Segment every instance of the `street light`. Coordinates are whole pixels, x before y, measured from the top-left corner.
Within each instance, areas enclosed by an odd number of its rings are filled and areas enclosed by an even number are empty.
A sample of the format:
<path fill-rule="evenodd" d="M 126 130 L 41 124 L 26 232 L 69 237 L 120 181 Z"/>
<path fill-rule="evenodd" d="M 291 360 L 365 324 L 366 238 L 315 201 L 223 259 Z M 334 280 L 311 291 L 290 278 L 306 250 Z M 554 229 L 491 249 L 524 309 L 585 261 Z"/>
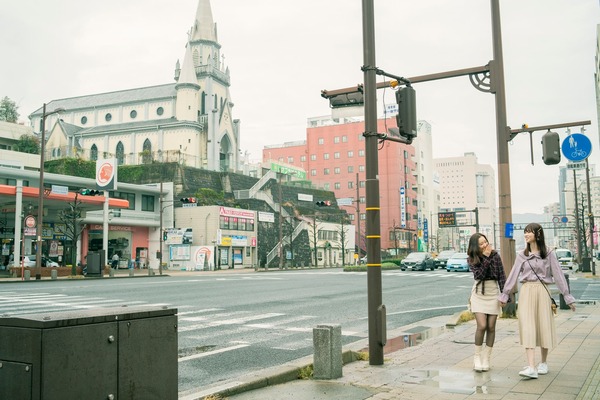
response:
<path fill-rule="evenodd" d="M 40 159 L 39 182 L 38 207 L 38 215 L 36 235 L 37 237 L 36 260 L 36 280 L 41 280 L 42 250 L 43 241 L 42 237 L 43 227 L 43 210 L 44 188 L 44 172 L 45 150 L 45 119 L 49 116 L 64 111 L 64 108 L 58 108 L 50 112 L 46 113 L 46 103 L 44 103 L 40 126 L 41 130 L 41 150 Z"/>

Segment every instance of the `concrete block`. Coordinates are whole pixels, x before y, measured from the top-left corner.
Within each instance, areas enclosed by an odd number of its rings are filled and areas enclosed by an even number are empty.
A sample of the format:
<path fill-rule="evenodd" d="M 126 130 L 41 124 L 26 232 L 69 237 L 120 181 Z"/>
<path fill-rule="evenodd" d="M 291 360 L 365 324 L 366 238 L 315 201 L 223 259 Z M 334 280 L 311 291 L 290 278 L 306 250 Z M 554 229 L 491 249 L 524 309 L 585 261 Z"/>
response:
<path fill-rule="evenodd" d="M 313 365 L 313 377 L 316 379 L 336 379 L 342 377 L 342 364 L 343 366 L 342 355 L 341 325 L 318 325 L 313 330 L 313 344 L 314 348 Z"/>
<path fill-rule="evenodd" d="M 134 276 L 134 271 L 133 269 L 129 269 L 129 276 L 132 277 Z"/>
<path fill-rule="evenodd" d="M 56 270 L 51 270 L 51 278 L 52 280 L 56 280 L 58 276 L 58 271 Z"/>
<path fill-rule="evenodd" d="M 24 280 L 30 280 L 31 276 L 31 271 L 29 270 L 24 270 Z"/>
<path fill-rule="evenodd" d="M 109 271 L 109 277 L 112 277 L 110 278 L 114 277 L 115 271 L 113 268 L 110 268 Z"/>

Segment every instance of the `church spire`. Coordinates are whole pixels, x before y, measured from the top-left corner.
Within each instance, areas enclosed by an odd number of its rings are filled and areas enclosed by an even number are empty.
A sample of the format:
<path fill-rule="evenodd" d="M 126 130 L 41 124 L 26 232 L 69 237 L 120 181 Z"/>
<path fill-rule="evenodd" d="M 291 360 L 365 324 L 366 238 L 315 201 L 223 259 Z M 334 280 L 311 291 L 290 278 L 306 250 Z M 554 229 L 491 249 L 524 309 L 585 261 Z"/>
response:
<path fill-rule="evenodd" d="M 217 38 L 216 25 L 213 20 L 211 8 L 210 4 L 210 0 L 199 0 L 196 14 L 190 37 L 190 41 L 206 40 L 208 41 L 217 42 Z"/>

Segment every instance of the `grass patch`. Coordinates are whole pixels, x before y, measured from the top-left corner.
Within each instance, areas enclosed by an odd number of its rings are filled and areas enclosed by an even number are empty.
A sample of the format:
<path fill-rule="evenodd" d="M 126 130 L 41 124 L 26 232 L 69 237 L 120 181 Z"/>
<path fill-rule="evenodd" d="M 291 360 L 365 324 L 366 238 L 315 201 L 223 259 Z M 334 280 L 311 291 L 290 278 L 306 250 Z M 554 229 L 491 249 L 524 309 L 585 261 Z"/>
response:
<path fill-rule="evenodd" d="M 214 394 L 207 396 L 202 399 L 204 400 L 225 400 L 227 399 L 222 397 L 218 394 Z"/>
<path fill-rule="evenodd" d="M 474 315 L 471 311 L 467 310 L 464 310 L 460 315 L 458 319 L 457 324 L 465 323 L 474 319 Z"/>
<path fill-rule="evenodd" d="M 344 267 L 343 271 L 346 272 L 366 272 L 368 267 L 365 265 L 360 265 L 356 266 L 348 266 Z M 383 262 L 381 266 L 382 271 L 383 270 L 400 270 L 400 267 L 393 263 Z"/>
<path fill-rule="evenodd" d="M 302 379 L 305 380 L 310 379 L 313 375 L 313 364 L 309 365 L 300 369 L 298 375 L 298 379 Z"/>
<path fill-rule="evenodd" d="M 369 354 L 370 353 L 361 351 L 362 352 L 356 352 L 355 355 L 357 360 L 362 361 L 368 361 L 369 359 Z"/>

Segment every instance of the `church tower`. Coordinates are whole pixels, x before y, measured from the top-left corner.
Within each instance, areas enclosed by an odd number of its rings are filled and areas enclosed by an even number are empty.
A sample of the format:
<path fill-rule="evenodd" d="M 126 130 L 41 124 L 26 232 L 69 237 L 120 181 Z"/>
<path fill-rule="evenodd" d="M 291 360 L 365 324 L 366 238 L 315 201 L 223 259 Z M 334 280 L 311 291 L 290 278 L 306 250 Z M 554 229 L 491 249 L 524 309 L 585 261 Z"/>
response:
<path fill-rule="evenodd" d="M 213 21 L 210 0 L 199 0 L 194 22 L 189 32 L 185 58 L 180 70 L 178 61 L 175 73 L 178 94 L 177 107 L 177 118 L 187 119 L 194 108 L 186 110 L 188 100 L 191 100 L 192 92 L 196 90 L 194 84 L 199 85 L 196 103 L 197 107 L 198 120 L 202 125 L 207 139 L 206 158 L 207 162 L 206 169 L 218 171 L 236 171 L 239 155 L 239 120 L 232 120 L 232 113 L 233 103 L 229 92 L 230 82 L 230 71 L 224 64 L 224 57 L 221 53 L 221 46 L 218 42 L 216 25 Z M 190 75 L 190 70 L 195 71 L 195 82 Z M 184 98 L 180 106 L 179 95 Z"/>

